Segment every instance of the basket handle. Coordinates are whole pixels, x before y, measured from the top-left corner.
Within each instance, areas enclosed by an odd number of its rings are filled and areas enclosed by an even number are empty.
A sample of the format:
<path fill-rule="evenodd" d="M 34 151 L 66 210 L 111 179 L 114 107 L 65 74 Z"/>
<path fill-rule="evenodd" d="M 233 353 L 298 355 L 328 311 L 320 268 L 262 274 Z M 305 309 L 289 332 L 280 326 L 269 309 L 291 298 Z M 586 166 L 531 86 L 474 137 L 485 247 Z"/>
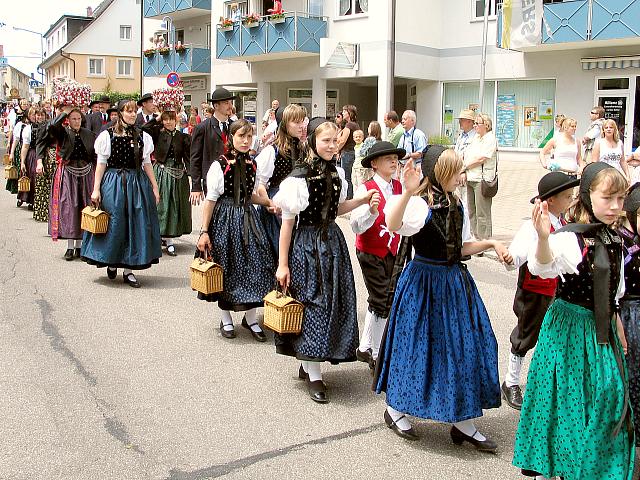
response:
<path fill-rule="evenodd" d="M 283 292 L 280 285 L 276 278 L 274 289 L 278 298 L 283 298 L 281 297 L 287 296 L 287 290 L 289 289 L 285 288 Z"/>
<path fill-rule="evenodd" d="M 210 252 L 208 248 L 205 248 L 205 251 L 203 252 L 198 249 L 199 255 L 199 259 L 201 263 L 204 263 L 208 261 L 212 261 L 212 258 Z"/>

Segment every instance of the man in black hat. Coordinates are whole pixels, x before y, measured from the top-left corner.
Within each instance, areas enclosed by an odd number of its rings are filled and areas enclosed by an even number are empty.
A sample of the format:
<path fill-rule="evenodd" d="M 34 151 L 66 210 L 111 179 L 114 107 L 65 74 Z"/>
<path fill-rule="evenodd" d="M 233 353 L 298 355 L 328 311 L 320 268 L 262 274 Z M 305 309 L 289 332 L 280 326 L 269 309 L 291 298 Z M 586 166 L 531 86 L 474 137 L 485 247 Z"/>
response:
<path fill-rule="evenodd" d="M 118 111 L 116 106 L 114 105 L 115 106 L 110 106 L 106 111 L 107 119 L 107 123 L 104 124 L 100 132 L 106 130 L 114 125 L 115 125 L 118 115 Z"/>
<path fill-rule="evenodd" d="M 233 100 L 237 97 L 222 86 L 213 91 L 212 100 L 214 111 L 213 116 L 203 121 L 195 127 L 192 136 L 191 144 L 190 173 L 192 185 L 190 198 L 192 205 L 199 205 L 206 193 L 206 177 L 212 163 L 218 159 L 220 155 L 224 153 L 229 127 L 229 118 L 232 113 Z"/>
<path fill-rule="evenodd" d="M 370 204 L 360 206 L 351 213 L 350 222 L 352 229 L 356 235 L 356 252 L 368 292 L 368 307 L 360 344 L 356 351 L 356 358 L 368 364 L 373 373 L 384 331 L 393 298 L 390 292 L 394 290 L 391 286 L 394 266 L 401 236 L 391 234 L 386 226 L 384 208 L 388 199 L 393 195 L 399 195 L 403 192 L 401 183 L 393 178 L 401 158 L 406 155 L 406 151 L 395 147 L 391 142 L 381 141 L 373 145 L 362 162 L 363 168 L 371 168 L 375 171 L 373 178 L 359 186 L 355 194 L 356 198 L 372 189 L 378 192 L 372 196 Z"/>
<path fill-rule="evenodd" d="M 137 114 L 136 121 L 136 126 L 141 126 L 145 124 L 153 118 L 155 111 L 155 107 L 153 101 L 153 95 L 149 93 L 145 93 L 137 102 L 137 104 L 142 110 Z"/>
<path fill-rule="evenodd" d="M 518 280 L 513 309 L 517 319 L 517 324 L 510 336 L 511 348 L 507 374 L 501 387 L 504 398 L 512 408 L 520 410 L 522 405 L 522 394 L 519 383 L 522 364 L 525 354 L 536 345 L 545 314 L 554 297 L 558 278 L 544 279 L 530 275 L 527 264 L 527 257 L 533 245 L 537 244 L 538 236 L 532 222 L 528 220 L 521 227 L 512 241 L 509 250 L 514 260 L 514 265 L 519 268 Z M 574 187 L 579 186 L 579 181 L 561 172 L 555 171 L 543 176 L 538 185 L 538 195 L 530 200 L 533 204 L 537 198 L 547 202 L 553 232 L 566 224 L 562 216 L 572 203 Z"/>
<path fill-rule="evenodd" d="M 89 105 L 91 111 L 86 116 L 86 128 L 87 128 L 97 135 L 101 131 L 102 127 L 107 121 L 106 113 L 103 113 L 105 109 L 109 107 L 110 103 L 110 100 L 108 96 L 103 96 L 98 99 L 92 101 Z M 106 104 L 106 107 L 102 106 Z"/>

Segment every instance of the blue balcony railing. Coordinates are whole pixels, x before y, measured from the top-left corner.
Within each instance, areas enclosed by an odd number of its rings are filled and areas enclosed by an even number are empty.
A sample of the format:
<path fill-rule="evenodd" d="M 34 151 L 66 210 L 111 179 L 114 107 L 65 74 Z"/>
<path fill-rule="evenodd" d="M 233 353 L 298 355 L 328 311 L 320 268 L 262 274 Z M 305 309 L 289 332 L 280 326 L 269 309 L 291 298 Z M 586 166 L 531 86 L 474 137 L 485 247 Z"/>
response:
<path fill-rule="evenodd" d="M 617 39 L 640 38 L 640 0 L 575 0 L 544 5 L 541 45 L 549 45 L 596 40 L 612 40 Z M 498 19 L 497 45 L 502 47 L 502 12 L 500 12 Z"/>
<path fill-rule="evenodd" d="M 266 60 L 270 54 L 301 52 L 316 54 L 320 54 L 320 38 L 326 37 L 327 22 L 325 17 L 318 17 L 296 12 L 286 13 L 283 19 L 275 20 L 268 16 L 262 18 L 254 27 L 237 22 L 233 26 L 226 29 L 218 27 L 217 31 L 216 52 L 216 59 L 242 59 L 249 56 L 264 56 Z"/>
<path fill-rule="evenodd" d="M 161 76 L 166 75 L 172 72 L 183 73 L 211 73 L 211 50 L 207 48 L 203 48 L 188 46 L 183 52 L 177 52 L 172 49 L 167 55 L 156 52 L 152 56 L 143 55 L 143 70 L 144 76 Z"/>
<path fill-rule="evenodd" d="M 143 11 L 144 9 L 144 17 L 148 18 L 171 14 L 177 11 L 186 10 L 192 8 L 211 11 L 211 0 L 144 0 Z"/>

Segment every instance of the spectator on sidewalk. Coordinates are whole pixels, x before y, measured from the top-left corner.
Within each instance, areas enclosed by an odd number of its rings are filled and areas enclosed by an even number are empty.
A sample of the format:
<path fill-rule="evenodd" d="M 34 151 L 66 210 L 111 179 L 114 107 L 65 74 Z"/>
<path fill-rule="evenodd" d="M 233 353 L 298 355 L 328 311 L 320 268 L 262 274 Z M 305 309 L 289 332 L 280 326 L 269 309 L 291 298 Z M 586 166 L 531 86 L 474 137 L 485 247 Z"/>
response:
<path fill-rule="evenodd" d="M 271 121 L 272 116 L 278 109 L 280 105 L 279 100 L 275 99 L 273 99 L 271 103 L 271 108 L 266 110 L 263 116 L 262 122 L 267 124 L 267 125 L 272 122 Z"/>
<path fill-rule="evenodd" d="M 357 108 L 353 105 L 345 105 L 342 109 L 342 117 L 344 125 L 338 136 L 338 149 L 340 152 L 340 166 L 345 170 L 345 178 L 348 184 L 347 200 L 353 198 L 352 170 L 355 159 L 355 142 L 352 134 L 359 129 L 357 122 Z"/>
<path fill-rule="evenodd" d="M 603 107 L 599 106 L 594 106 L 590 112 L 590 124 L 589 128 L 582 139 L 582 143 L 584 148 L 584 153 L 582 157 L 584 158 L 586 165 L 595 160 L 592 157 L 592 151 L 596 140 L 602 136 L 602 128 L 604 120 L 604 116 L 605 112 Z"/>
<path fill-rule="evenodd" d="M 406 110 L 402 116 L 401 122 L 404 132 L 398 143 L 398 148 L 404 149 L 406 152 L 405 158 L 401 159 L 401 164 L 403 164 L 410 158 L 412 158 L 416 167 L 421 164 L 424 151 L 427 146 L 427 139 L 425 133 L 415 126 L 417 121 L 416 113 L 411 110 Z"/>
<path fill-rule="evenodd" d="M 387 135 L 387 141 L 391 142 L 396 148 L 404 132 L 404 129 L 401 124 L 397 113 L 393 110 L 386 113 L 384 117 L 384 121 L 385 127 L 389 129 Z"/>
<path fill-rule="evenodd" d="M 467 109 L 462 109 L 457 118 L 459 123 L 460 131 L 453 149 L 464 162 L 465 152 L 470 144 L 476 133 L 474 127 L 475 114 L 473 110 Z M 457 191 L 460 198 L 466 210 L 467 206 L 466 174 L 462 173 L 460 181 L 460 185 Z"/>

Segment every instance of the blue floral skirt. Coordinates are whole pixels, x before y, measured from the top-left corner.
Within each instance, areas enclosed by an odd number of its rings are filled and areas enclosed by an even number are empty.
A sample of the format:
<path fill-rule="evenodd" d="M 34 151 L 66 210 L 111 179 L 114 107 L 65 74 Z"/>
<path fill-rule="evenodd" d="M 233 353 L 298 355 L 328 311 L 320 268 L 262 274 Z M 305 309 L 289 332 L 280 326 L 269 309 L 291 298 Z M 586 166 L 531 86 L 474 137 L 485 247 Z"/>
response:
<path fill-rule="evenodd" d="M 626 356 L 626 361 L 628 368 L 629 389 L 630 401 L 633 410 L 633 414 L 635 421 L 635 436 L 636 446 L 640 445 L 640 300 L 628 300 L 622 299 L 620 302 L 620 316 L 623 324 L 628 347 L 628 352 Z"/>
<path fill-rule="evenodd" d="M 277 259 L 279 255 L 279 238 L 282 221 L 280 216 L 274 214 L 269 212 L 265 206 L 259 206 L 258 211 L 260 220 L 264 227 L 269 244 L 270 245 L 275 258 Z M 271 200 L 279 190 L 279 187 L 273 187 L 268 189 L 268 196 Z"/>
<path fill-rule="evenodd" d="M 497 368 L 497 344 L 486 309 L 473 280 L 463 264 L 445 265 L 418 256 L 406 266 L 399 280 L 379 358 L 379 365 L 374 388 L 377 393 L 386 392 L 387 404 L 398 410 L 416 417 L 451 423 L 482 416 L 482 409 L 497 408 L 501 405 L 499 380 Z"/>
<path fill-rule="evenodd" d="M 85 230 L 83 237 L 81 254 L 83 261 L 99 267 L 118 267 L 139 270 L 148 268 L 153 264 L 157 264 L 162 254 L 157 211 L 151 183 L 143 170 L 129 169 L 118 170 L 113 168 L 108 168 L 103 177 L 101 187 L 101 208 L 110 215 L 107 233 L 95 235 Z"/>

